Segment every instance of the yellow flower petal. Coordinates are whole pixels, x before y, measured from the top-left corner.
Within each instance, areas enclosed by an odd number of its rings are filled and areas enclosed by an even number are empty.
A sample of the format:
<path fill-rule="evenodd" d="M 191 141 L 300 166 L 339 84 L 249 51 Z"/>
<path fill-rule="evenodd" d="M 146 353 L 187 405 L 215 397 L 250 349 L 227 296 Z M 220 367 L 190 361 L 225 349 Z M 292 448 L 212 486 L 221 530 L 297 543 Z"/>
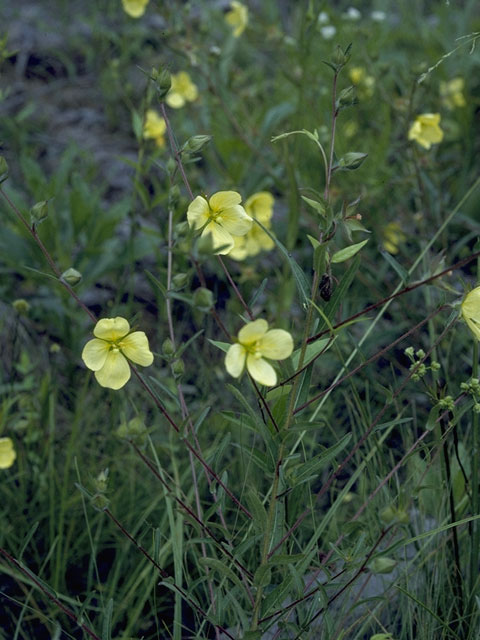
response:
<path fill-rule="evenodd" d="M 461 309 L 463 317 L 476 339 L 480 341 L 480 285 L 467 294 L 461 305 Z"/>
<path fill-rule="evenodd" d="M 189 225 L 194 229 L 201 229 L 208 222 L 210 213 L 210 208 L 206 200 L 201 196 L 197 196 L 190 204 L 187 211 L 187 217 Z"/>
<path fill-rule="evenodd" d="M 117 347 L 108 352 L 108 354 L 103 367 L 99 370 L 95 372 L 95 376 L 98 382 L 101 386 L 117 390 L 123 387 L 128 381 L 131 375 L 130 367 L 127 360 Z"/>
<path fill-rule="evenodd" d="M 110 349 L 111 344 L 107 341 L 96 338 L 89 341 L 84 347 L 81 357 L 85 364 L 90 370 L 97 371 L 101 369 L 104 365 Z"/>
<path fill-rule="evenodd" d="M 105 340 L 114 341 L 119 339 L 128 334 L 130 330 L 130 326 L 127 320 L 122 317 L 117 317 L 113 318 L 107 318 L 99 320 L 96 325 L 93 332 L 96 337 Z"/>
<path fill-rule="evenodd" d="M 289 357 L 293 350 L 293 339 L 290 333 L 281 329 L 272 329 L 259 339 L 259 349 L 261 354 L 267 358 L 275 360 L 280 360 Z"/>
<path fill-rule="evenodd" d="M 246 234 L 252 227 L 252 219 L 246 213 L 241 205 L 236 205 L 226 209 L 221 212 L 217 219 L 217 223 L 224 227 L 229 233 L 235 236 L 241 236 Z"/>
<path fill-rule="evenodd" d="M 234 243 L 234 247 L 230 251 L 228 256 L 236 260 L 243 260 L 249 255 L 247 251 L 246 244 L 246 239 L 245 241 L 246 236 L 233 236 Z"/>
<path fill-rule="evenodd" d="M 185 98 L 179 93 L 175 91 L 170 91 L 166 97 L 166 103 L 172 108 L 180 108 L 184 106 L 186 102 Z"/>
<path fill-rule="evenodd" d="M 273 213 L 274 198 L 271 193 L 264 191 L 262 192 L 257 192 L 248 198 L 245 203 L 245 208 L 248 215 L 259 220 L 265 227 L 271 220 Z"/>
<path fill-rule="evenodd" d="M 137 18 L 141 17 L 145 12 L 146 7 L 149 1 L 150 0 L 122 0 L 123 9 L 130 17 Z"/>
<path fill-rule="evenodd" d="M 209 201 L 209 205 L 213 212 L 217 213 L 234 206 L 240 204 L 242 199 L 240 194 L 234 191 L 221 191 L 212 195 Z"/>
<path fill-rule="evenodd" d="M 231 234 L 219 224 L 215 222 L 210 222 L 205 228 L 201 235 L 204 236 L 209 233 L 212 238 L 213 249 L 216 254 L 226 255 L 233 248 L 234 244 Z"/>
<path fill-rule="evenodd" d="M 268 324 L 266 320 L 262 319 L 258 319 L 248 323 L 242 327 L 238 334 L 238 339 L 241 344 L 248 345 L 253 344 L 265 335 L 268 329 Z"/>
<path fill-rule="evenodd" d="M 258 358 L 252 354 L 247 355 L 247 361 L 246 365 L 248 371 L 254 380 L 265 386 L 272 386 L 276 384 L 277 380 L 277 376 L 275 371 L 271 365 L 262 358 Z"/>
<path fill-rule="evenodd" d="M 123 339 L 118 344 L 123 354 L 133 362 L 142 366 L 150 366 L 153 362 L 153 355 L 150 350 L 149 347 L 148 339 L 145 333 L 140 331 L 137 331 L 130 334 Z"/>
<path fill-rule="evenodd" d="M 248 23 L 248 8 L 244 5 L 236 0 L 232 0 L 230 4 L 231 8 L 225 15 L 225 20 L 233 29 L 233 36 L 238 37 L 242 34 L 246 27 Z"/>
<path fill-rule="evenodd" d="M 6 469 L 12 466 L 16 458 L 16 453 L 14 447 L 13 442 L 10 438 L 6 437 L 2 437 L 0 440 L 0 469 Z"/>
<path fill-rule="evenodd" d="M 242 345 L 237 343 L 230 346 L 227 352 L 225 359 L 225 363 L 226 369 L 229 374 L 234 377 L 239 377 L 244 369 L 246 356 L 246 350 Z"/>

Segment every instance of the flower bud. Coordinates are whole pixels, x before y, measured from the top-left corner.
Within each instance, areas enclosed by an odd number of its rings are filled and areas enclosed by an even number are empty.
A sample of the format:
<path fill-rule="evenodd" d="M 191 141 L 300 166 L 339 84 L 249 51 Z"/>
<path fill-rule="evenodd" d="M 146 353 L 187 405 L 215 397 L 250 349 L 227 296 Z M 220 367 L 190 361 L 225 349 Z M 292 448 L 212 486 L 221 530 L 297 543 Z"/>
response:
<path fill-rule="evenodd" d="M 7 162 L 3 156 L 0 156 L 0 183 L 4 182 L 8 177 L 9 171 L 8 165 Z"/>
<path fill-rule="evenodd" d="M 162 354 L 168 357 L 172 356 L 175 352 L 174 346 L 171 339 L 170 338 L 166 338 L 163 343 L 162 346 Z"/>
<path fill-rule="evenodd" d="M 31 208 L 30 212 L 30 216 L 32 224 L 35 225 L 40 223 L 48 217 L 48 201 L 44 200 L 46 201 L 41 201 L 37 203 Z"/>
<path fill-rule="evenodd" d="M 203 287 L 198 287 L 195 291 L 193 295 L 193 303 L 194 307 L 203 312 L 208 312 L 212 307 L 214 303 L 213 293 L 209 290 Z"/>
<path fill-rule="evenodd" d="M 182 377 L 184 373 L 185 369 L 184 361 L 182 359 L 178 359 L 173 362 L 171 366 L 171 370 L 176 380 Z"/>
<path fill-rule="evenodd" d="M 116 432 L 118 437 L 134 441 L 137 444 L 143 444 L 147 433 L 147 429 L 142 418 L 138 416 L 126 422 L 121 423 Z"/>
<path fill-rule="evenodd" d="M 105 493 L 107 490 L 109 470 L 110 469 L 106 468 L 99 473 L 95 480 L 95 488 L 98 493 Z"/>
<path fill-rule="evenodd" d="M 189 153 L 195 153 L 199 151 L 211 140 L 211 136 L 207 135 L 198 135 L 190 137 L 183 146 L 182 151 Z"/>
<path fill-rule="evenodd" d="M 338 167 L 347 170 L 354 170 L 358 168 L 362 165 L 368 154 L 359 152 L 347 152 L 338 162 Z"/>
<path fill-rule="evenodd" d="M 62 273 L 61 278 L 66 282 L 73 287 L 80 282 L 82 278 L 82 274 L 74 268 L 70 268 Z"/>
<path fill-rule="evenodd" d="M 338 71 L 347 64 L 351 56 L 350 52 L 351 46 L 350 44 L 344 51 L 339 45 L 337 45 L 333 54 L 331 58 L 331 61 L 335 67 L 336 66 Z"/>
<path fill-rule="evenodd" d="M 17 299 L 12 302 L 12 305 L 15 310 L 18 314 L 23 316 L 27 315 L 30 309 L 31 308 L 29 302 L 24 299 Z"/>
<path fill-rule="evenodd" d="M 156 78 L 154 78 L 156 82 L 157 94 L 160 101 L 162 101 L 171 89 L 171 76 L 169 71 L 165 69 L 161 71 L 157 71 Z"/>
<path fill-rule="evenodd" d="M 182 289 L 187 284 L 188 280 L 188 274 L 184 273 L 178 273 L 173 276 L 172 281 L 173 288 L 177 290 Z"/>
<path fill-rule="evenodd" d="M 169 191 L 169 207 L 170 209 L 174 209 L 176 205 L 177 205 L 180 197 L 180 191 L 178 186 L 173 184 Z"/>
<path fill-rule="evenodd" d="M 355 89 L 353 85 L 351 85 L 340 92 L 337 99 L 336 104 L 337 109 L 343 107 L 350 106 L 357 103 L 356 94 Z"/>
<path fill-rule="evenodd" d="M 395 560 L 386 556 L 374 558 L 368 565 L 372 573 L 383 574 L 391 573 L 397 564 Z"/>

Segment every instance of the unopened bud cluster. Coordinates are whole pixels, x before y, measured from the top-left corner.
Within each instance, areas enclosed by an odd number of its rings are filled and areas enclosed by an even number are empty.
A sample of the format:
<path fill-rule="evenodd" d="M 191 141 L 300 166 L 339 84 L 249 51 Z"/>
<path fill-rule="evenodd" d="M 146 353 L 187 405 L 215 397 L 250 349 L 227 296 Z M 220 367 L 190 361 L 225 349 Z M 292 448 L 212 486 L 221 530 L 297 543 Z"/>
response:
<path fill-rule="evenodd" d="M 480 413 L 480 379 L 473 378 L 466 382 L 461 383 L 460 387 L 462 392 L 466 394 L 471 395 L 474 401 L 473 410 L 476 413 Z"/>
<path fill-rule="evenodd" d="M 411 363 L 409 370 L 414 372 L 412 375 L 412 380 L 417 381 L 424 377 L 428 371 L 438 371 L 440 368 L 440 364 L 436 361 L 432 360 L 429 366 L 423 362 L 419 362 L 424 359 L 426 354 L 423 349 L 413 350 L 415 349 L 411 346 L 404 350 L 406 356 L 410 359 Z"/>

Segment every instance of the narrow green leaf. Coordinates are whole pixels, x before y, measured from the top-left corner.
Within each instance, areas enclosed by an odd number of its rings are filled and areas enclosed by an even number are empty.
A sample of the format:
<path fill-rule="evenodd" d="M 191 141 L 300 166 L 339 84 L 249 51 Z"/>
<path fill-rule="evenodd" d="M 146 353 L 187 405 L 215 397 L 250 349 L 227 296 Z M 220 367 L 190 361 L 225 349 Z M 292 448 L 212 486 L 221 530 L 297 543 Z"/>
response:
<path fill-rule="evenodd" d="M 392 267 L 399 276 L 403 284 L 407 283 L 409 279 L 409 273 L 390 253 L 383 249 L 381 249 L 380 252 L 382 256 Z"/>
<path fill-rule="evenodd" d="M 216 347 L 220 349 L 226 353 L 229 349 L 231 345 L 231 343 L 221 342 L 222 341 L 217 341 L 210 339 L 208 339 L 209 342 Z"/>
<path fill-rule="evenodd" d="M 110 598 L 105 609 L 103 617 L 102 632 L 102 640 L 111 640 L 111 626 L 113 610 L 113 598 Z"/>
<path fill-rule="evenodd" d="M 267 526 L 267 513 L 265 508 L 256 491 L 252 487 L 246 491 L 245 498 L 249 510 L 252 514 L 254 527 L 257 533 L 265 533 Z"/>
<path fill-rule="evenodd" d="M 299 484 L 306 481 L 310 478 L 319 474 L 322 469 L 346 447 L 351 438 L 351 432 L 343 436 L 337 443 L 318 454 L 314 459 L 304 463 L 295 469 L 293 475 L 295 484 Z"/>
<path fill-rule="evenodd" d="M 245 588 L 240 578 L 227 566 L 221 561 L 216 558 L 210 557 L 199 557 L 198 562 L 202 565 L 208 567 L 213 570 L 218 572 L 221 575 L 229 579 L 236 585 L 243 590 L 244 592 Z"/>
<path fill-rule="evenodd" d="M 345 261 L 351 258 L 356 255 L 369 240 L 369 238 L 361 242 L 351 245 L 334 253 L 331 258 L 331 263 L 340 263 Z"/>

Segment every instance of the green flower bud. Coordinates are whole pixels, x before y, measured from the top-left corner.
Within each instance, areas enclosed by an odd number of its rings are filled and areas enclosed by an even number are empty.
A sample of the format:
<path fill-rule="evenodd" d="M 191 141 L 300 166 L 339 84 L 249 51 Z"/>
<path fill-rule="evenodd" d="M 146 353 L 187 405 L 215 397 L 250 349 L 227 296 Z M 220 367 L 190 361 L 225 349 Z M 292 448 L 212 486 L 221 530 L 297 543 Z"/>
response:
<path fill-rule="evenodd" d="M 187 284 L 189 277 L 188 279 L 188 274 L 184 273 L 178 273 L 173 276 L 172 281 L 173 288 L 177 290 L 182 289 Z"/>
<path fill-rule="evenodd" d="M 170 209 L 174 209 L 176 205 L 177 205 L 180 197 L 180 191 L 178 186 L 173 184 L 169 191 L 169 207 Z"/>
<path fill-rule="evenodd" d="M 173 362 L 171 366 L 171 370 L 176 380 L 182 377 L 184 373 L 185 369 L 185 367 L 184 363 L 182 359 L 178 359 Z"/>
<path fill-rule="evenodd" d="M 91 499 L 91 503 L 93 507 L 100 511 L 103 511 L 108 508 L 110 501 L 104 494 L 100 493 L 99 494 L 95 494 Z"/>
<path fill-rule="evenodd" d="M 175 352 L 174 346 L 170 338 L 166 338 L 163 343 L 162 346 L 162 352 L 165 356 L 169 357 L 172 356 Z"/>
<path fill-rule="evenodd" d="M 353 85 L 351 85 L 340 92 L 337 99 L 336 104 L 337 109 L 343 107 L 351 106 L 357 103 L 356 94 L 355 89 Z"/>
<path fill-rule="evenodd" d="M 171 76 L 169 71 L 165 69 L 161 70 L 163 71 L 158 71 L 155 78 L 156 84 L 157 94 L 160 101 L 162 101 L 171 89 Z"/>
<path fill-rule="evenodd" d="M 416 355 L 418 359 L 423 359 L 425 357 L 425 353 L 423 349 L 420 349 L 416 351 Z"/>
<path fill-rule="evenodd" d="M 411 346 L 406 349 L 405 349 L 404 353 L 409 357 L 413 358 L 414 354 L 414 348 Z"/>
<path fill-rule="evenodd" d="M 24 299 L 17 299 L 12 302 L 13 309 L 14 308 L 17 312 L 18 314 L 23 316 L 27 315 L 31 307 L 29 303 Z"/>
<path fill-rule="evenodd" d="M 189 138 L 183 146 L 182 151 L 189 153 L 195 153 L 201 150 L 211 140 L 211 136 L 207 135 L 196 135 Z"/>
<path fill-rule="evenodd" d="M 131 440 L 138 444 L 143 444 L 147 433 L 147 429 L 142 418 L 138 416 L 129 421 L 121 423 L 116 432 L 116 434 L 119 438 Z"/>
<path fill-rule="evenodd" d="M 203 287 L 198 287 L 200 288 L 196 289 L 193 295 L 193 303 L 194 307 L 203 312 L 207 312 L 211 309 L 214 304 L 214 300 L 213 293 L 209 290 Z"/>
<path fill-rule="evenodd" d="M 0 156 L 0 183 L 4 182 L 8 177 L 9 173 L 9 170 L 7 162 L 3 156 Z"/>
<path fill-rule="evenodd" d="M 82 278 L 82 274 L 74 268 L 70 268 L 63 272 L 61 278 L 66 282 L 73 287 L 80 282 Z"/>
<path fill-rule="evenodd" d="M 350 51 L 352 45 L 348 45 L 344 51 L 339 45 L 337 45 L 331 59 L 332 64 L 337 68 L 337 72 L 344 66 L 347 64 L 351 56 Z"/>
<path fill-rule="evenodd" d="M 106 469 L 101 471 L 98 475 L 95 480 L 95 488 L 98 493 L 105 493 L 107 490 L 109 470 L 107 467 Z"/>
<path fill-rule="evenodd" d="M 388 557 L 384 556 L 382 557 L 378 557 L 373 559 L 368 566 L 372 573 L 383 574 L 391 573 L 397 564 L 396 561 Z"/>
<path fill-rule="evenodd" d="M 37 203 L 31 208 L 30 213 L 31 221 L 33 225 L 39 224 L 48 217 L 48 201 L 42 201 Z"/>
<path fill-rule="evenodd" d="M 387 506 L 380 511 L 380 519 L 386 524 L 392 524 L 396 519 L 396 510 L 395 508 L 391 506 Z"/>
<path fill-rule="evenodd" d="M 368 154 L 360 152 L 349 152 L 344 155 L 338 162 L 338 167 L 345 170 L 354 170 L 360 167 L 368 156 Z"/>

